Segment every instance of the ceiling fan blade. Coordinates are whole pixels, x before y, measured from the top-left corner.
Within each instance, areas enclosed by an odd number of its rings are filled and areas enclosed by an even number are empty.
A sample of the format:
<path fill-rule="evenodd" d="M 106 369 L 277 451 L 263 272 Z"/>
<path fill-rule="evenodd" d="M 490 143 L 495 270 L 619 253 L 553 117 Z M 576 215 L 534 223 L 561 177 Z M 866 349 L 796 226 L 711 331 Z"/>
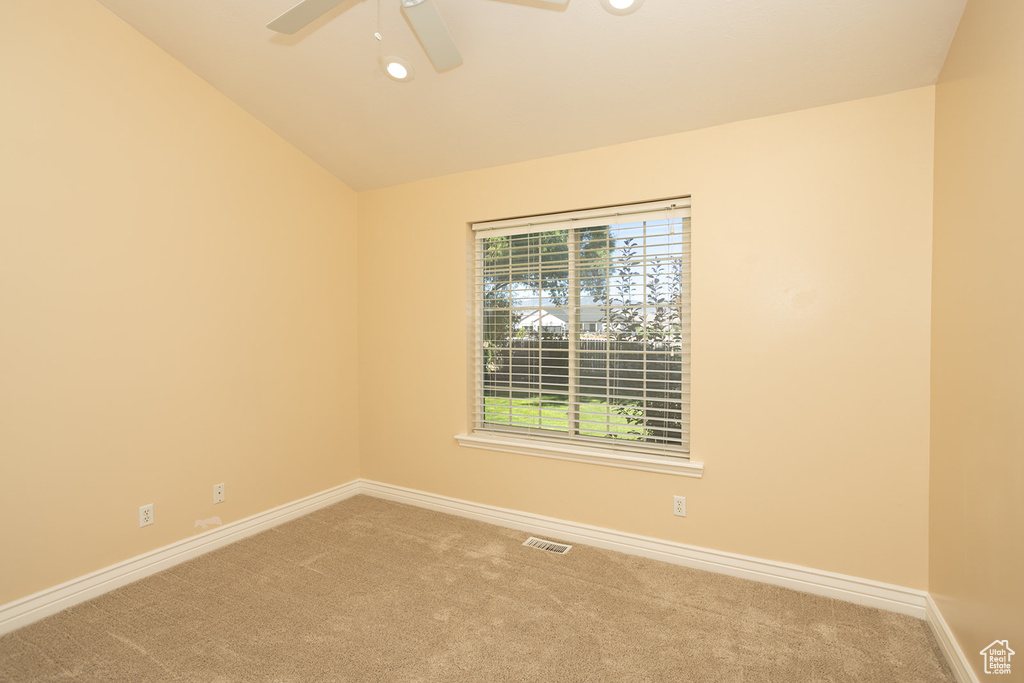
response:
<path fill-rule="evenodd" d="M 562 5 L 566 4 L 569 0 L 540 0 L 540 1 L 549 3 L 551 4 Z"/>
<path fill-rule="evenodd" d="M 266 27 L 282 34 L 294 34 L 307 25 L 346 0 L 304 0 L 291 8 L 269 23 Z"/>
<path fill-rule="evenodd" d="M 442 71 L 460 65 L 463 60 L 433 0 L 401 0 L 402 9 L 428 56 L 438 71 Z"/>

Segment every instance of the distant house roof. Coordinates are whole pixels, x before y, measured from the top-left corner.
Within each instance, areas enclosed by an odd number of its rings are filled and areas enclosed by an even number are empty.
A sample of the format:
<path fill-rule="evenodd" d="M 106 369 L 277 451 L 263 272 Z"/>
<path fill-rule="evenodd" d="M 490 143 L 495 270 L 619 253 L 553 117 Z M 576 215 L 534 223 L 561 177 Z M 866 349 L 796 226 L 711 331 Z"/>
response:
<path fill-rule="evenodd" d="M 532 311 L 523 317 L 515 327 L 519 328 L 536 327 L 538 315 L 543 318 L 542 327 L 568 326 L 569 318 L 568 310 L 564 308 L 551 308 Z M 606 323 L 610 308 L 601 303 L 596 302 L 593 297 L 581 297 L 578 319 L 581 324 L 587 324 Z M 650 320 L 654 315 L 652 309 L 647 309 L 646 316 Z M 610 306 L 611 310 L 615 310 L 617 306 Z"/>
<path fill-rule="evenodd" d="M 585 296 L 580 297 L 580 306 L 578 318 L 580 323 L 600 323 L 605 321 L 608 311 L 605 304 L 597 302 L 593 297 Z M 569 318 L 568 310 L 564 308 L 550 308 L 546 312 L 560 319 L 567 325 Z"/>
<path fill-rule="evenodd" d="M 579 321 L 582 323 L 591 323 L 604 322 L 606 314 L 605 309 L 591 308 L 581 307 L 579 314 Z M 569 315 L 567 309 L 552 309 L 546 313 L 561 319 L 566 324 L 568 324 Z"/>
<path fill-rule="evenodd" d="M 567 319 L 563 319 L 545 310 L 541 310 L 533 312 L 519 320 L 515 327 L 520 328 L 536 328 L 538 325 L 538 319 L 540 327 L 565 327 L 567 324 Z"/>

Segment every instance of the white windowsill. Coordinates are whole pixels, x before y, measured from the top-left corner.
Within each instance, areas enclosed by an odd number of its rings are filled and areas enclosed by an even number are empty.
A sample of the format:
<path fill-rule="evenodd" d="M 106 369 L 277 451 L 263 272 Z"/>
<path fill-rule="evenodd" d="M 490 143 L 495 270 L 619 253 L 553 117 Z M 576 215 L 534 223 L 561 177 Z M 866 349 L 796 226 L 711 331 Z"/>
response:
<path fill-rule="evenodd" d="M 595 464 L 667 474 L 701 478 L 704 470 L 703 463 L 682 459 L 635 454 L 627 451 L 615 451 L 572 444 L 562 444 L 497 435 L 474 433 L 456 435 L 455 438 L 461 446 L 515 453 L 527 455 Z"/>

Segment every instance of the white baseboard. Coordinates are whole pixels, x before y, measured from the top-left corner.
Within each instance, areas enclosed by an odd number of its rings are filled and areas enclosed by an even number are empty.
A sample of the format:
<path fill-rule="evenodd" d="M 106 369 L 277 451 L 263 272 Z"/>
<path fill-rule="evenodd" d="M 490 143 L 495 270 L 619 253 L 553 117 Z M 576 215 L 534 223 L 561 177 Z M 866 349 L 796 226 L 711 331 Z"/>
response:
<path fill-rule="evenodd" d="M 195 557 L 345 499 L 359 493 L 359 479 L 277 507 L 146 553 L 10 603 L 0 606 L 0 635 L 4 634 L 72 606 Z"/>
<path fill-rule="evenodd" d="M 470 518 L 522 531 L 545 533 L 559 540 L 572 541 L 695 568 L 776 585 L 925 619 L 927 593 L 923 591 L 805 567 L 698 547 L 467 501 L 367 480 L 360 480 L 360 493 Z"/>
<path fill-rule="evenodd" d="M 226 525 L 130 559 L 0 607 L 0 635 L 107 592 L 243 538 L 359 494 L 363 494 L 552 537 L 771 584 L 927 619 L 959 683 L 979 683 L 933 600 L 923 591 L 789 564 L 697 547 L 453 498 L 367 480 L 359 479 Z"/>
<path fill-rule="evenodd" d="M 973 670 L 965 654 L 961 648 L 931 595 L 927 595 L 927 615 L 926 620 L 938 644 L 958 683 L 980 683 L 979 679 Z"/>

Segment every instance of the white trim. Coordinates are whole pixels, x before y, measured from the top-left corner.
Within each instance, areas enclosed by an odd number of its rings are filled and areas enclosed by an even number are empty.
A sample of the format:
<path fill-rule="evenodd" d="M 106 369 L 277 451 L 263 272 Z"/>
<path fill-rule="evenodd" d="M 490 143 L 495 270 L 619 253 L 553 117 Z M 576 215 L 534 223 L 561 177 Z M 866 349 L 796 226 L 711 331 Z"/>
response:
<path fill-rule="evenodd" d="M 356 495 L 360 490 L 359 479 L 349 482 L 231 523 L 126 560 L 10 603 L 0 606 L 0 636 L 67 608 L 231 543 Z"/>
<path fill-rule="evenodd" d="M 586 463 L 698 478 L 703 476 L 704 464 L 686 459 L 643 455 L 622 451 L 616 452 L 599 448 L 590 448 L 574 443 L 548 443 L 543 441 L 494 436 L 477 432 L 472 434 L 459 434 L 454 437 L 461 446 Z"/>
<path fill-rule="evenodd" d="M 926 619 L 958 683 L 980 683 L 931 596 L 923 591 L 779 562 L 708 549 L 448 497 L 368 480 L 359 479 L 229 524 L 105 568 L 0 607 L 0 636 L 84 601 L 259 532 L 359 494 L 364 494 L 529 532 L 539 532 L 561 539 L 789 588 Z"/>
<path fill-rule="evenodd" d="M 920 590 L 779 562 L 697 547 L 529 513 L 506 509 L 367 480 L 361 480 L 360 492 L 368 495 L 482 521 L 492 524 L 617 551 L 681 565 L 775 585 L 904 614 L 924 619 L 926 615 L 926 593 Z"/>
<path fill-rule="evenodd" d="M 930 593 L 927 597 L 926 609 L 927 613 L 926 620 L 955 678 L 958 683 L 980 683 L 979 679 L 944 618 Z"/>

